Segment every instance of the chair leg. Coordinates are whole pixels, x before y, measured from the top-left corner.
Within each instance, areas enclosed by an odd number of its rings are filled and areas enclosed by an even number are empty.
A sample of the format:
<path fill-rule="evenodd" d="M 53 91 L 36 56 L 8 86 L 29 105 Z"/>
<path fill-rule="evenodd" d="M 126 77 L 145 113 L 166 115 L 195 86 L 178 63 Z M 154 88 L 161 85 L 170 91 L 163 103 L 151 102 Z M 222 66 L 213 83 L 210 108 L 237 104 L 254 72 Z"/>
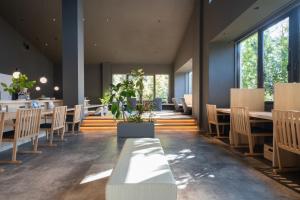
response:
<path fill-rule="evenodd" d="M 17 159 L 17 150 L 18 148 L 17 141 L 14 141 L 13 144 L 12 159 L 10 160 L 5 161 L 5 160 L 0 161 L 0 163 L 16 164 L 20 164 L 23 162 L 18 160 Z"/>
<path fill-rule="evenodd" d="M 220 133 L 219 126 L 220 125 L 216 124 L 217 136 L 218 137 L 220 137 Z"/>
<path fill-rule="evenodd" d="M 75 131 L 75 123 L 73 123 L 72 126 L 72 132 L 74 135 Z"/>
<path fill-rule="evenodd" d="M 282 168 L 282 163 L 280 157 L 280 150 L 278 146 L 279 145 L 276 145 L 277 151 L 277 152 L 278 166 L 280 171 L 282 171 L 283 167 Z"/>
<path fill-rule="evenodd" d="M 249 148 L 250 155 L 254 155 L 254 150 L 253 141 L 253 137 L 252 136 L 248 136 Z"/>
<path fill-rule="evenodd" d="M 62 128 L 61 131 L 61 141 L 64 141 L 64 138 L 65 128 Z"/>
<path fill-rule="evenodd" d="M 209 124 L 209 132 L 211 136 L 212 134 L 212 128 L 210 122 Z"/>

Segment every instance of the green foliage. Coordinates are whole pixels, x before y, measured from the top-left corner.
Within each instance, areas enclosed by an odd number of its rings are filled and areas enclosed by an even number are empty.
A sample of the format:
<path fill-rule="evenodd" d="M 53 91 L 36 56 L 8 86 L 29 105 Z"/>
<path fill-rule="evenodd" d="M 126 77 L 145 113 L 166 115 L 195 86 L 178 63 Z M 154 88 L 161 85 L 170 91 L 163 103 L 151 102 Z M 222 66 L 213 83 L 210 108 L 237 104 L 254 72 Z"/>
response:
<path fill-rule="evenodd" d="M 28 80 L 28 77 L 24 74 L 20 74 L 19 78 L 12 78 L 12 83 L 10 85 L 4 84 L 6 83 L 1 83 L 1 85 L 3 88 L 3 90 L 7 92 L 11 95 L 15 93 L 18 93 L 24 89 L 29 89 L 33 88 L 36 83 L 36 81 L 32 81 Z"/>
<path fill-rule="evenodd" d="M 142 100 L 144 86 L 143 83 L 143 78 L 144 72 L 141 68 L 136 70 L 132 70 L 130 74 L 128 76 L 132 77 L 131 78 L 130 80 L 121 80 L 119 79 L 117 84 L 112 84 L 109 93 L 107 93 L 105 99 L 108 99 L 108 101 L 111 105 L 111 111 L 115 118 L 117 119 L 121 118 L 125 121 L 135 121 L 139 122 L 142 120 L 142 116 L 143 110 L 141 107 L 143 99 Z M 139 99 L 136 108 L 132 108 L 129 103 L 130 99 L 136 97 L 136 93 L 138 95 Z M 131 115 L 127 118 L 125 112 L 127 112 Z M 132 111 L 136 111 L 137 115 L 131 114 L 134 112 Z"/>
<path fill-rule="evenodd" d="M 103 96 L 104 97 L 99 99 L 101 104 L 106 105 L 108 105 L 110 102 L 110 98 L 111 94 L 110 96 L 110 91 L 105 91 Z"/>
<path fill-rule="evenodd" d="M 267 29 L 263 33 L 263 58 L 264 80 L 265 96 L 265 100 L 269 101 L 273 101 L 274 83 L 283 82 L 288 82 L 288 72 L 287 65 L 288 67 L 289 49 L 289 23 L 288 19 L 285 19 Z M 257 77 L 258 55 L 258 34 L 256 33 L 246 39 L 240 43 L 240 66 L 241 88 L 257 88 Z"/>

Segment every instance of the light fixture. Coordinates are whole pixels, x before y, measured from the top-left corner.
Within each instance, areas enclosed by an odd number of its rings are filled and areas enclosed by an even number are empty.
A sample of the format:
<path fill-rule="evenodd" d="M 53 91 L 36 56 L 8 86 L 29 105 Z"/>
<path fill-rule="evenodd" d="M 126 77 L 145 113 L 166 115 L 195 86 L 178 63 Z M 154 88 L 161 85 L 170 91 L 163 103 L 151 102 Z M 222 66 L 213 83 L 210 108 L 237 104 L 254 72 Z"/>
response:
<path fill-rule="evenodd" d="M 38 86 L 36 86 L 35 89 L 36 91 L 40 91 L 42 89 Z"/>
<path fill-rule="evenodd" d="M 57 86 L 55 86 L 54 89 L 54 91 L 59 91 L 60 88 Z"/>
<path fill-rule="evenodd" d="M 40 83 L 44 84 L 47 83 L 47 78 L 44 76 L 40 78 Z"/>
<path fill-rule="evenodd" d="M 15 73 L 14 71 L 12 75 L 14 79 L 18 79 L 19 78 L 21 73 L 19 72 L 17 68 L 16 69 Z"/>

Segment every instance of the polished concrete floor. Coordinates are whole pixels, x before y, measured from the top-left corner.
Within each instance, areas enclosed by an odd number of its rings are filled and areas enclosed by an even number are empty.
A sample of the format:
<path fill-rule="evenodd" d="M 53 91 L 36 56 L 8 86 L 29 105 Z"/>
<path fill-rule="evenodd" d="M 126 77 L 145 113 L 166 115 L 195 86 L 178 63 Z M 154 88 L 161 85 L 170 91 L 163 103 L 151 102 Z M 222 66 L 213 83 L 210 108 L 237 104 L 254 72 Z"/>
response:
<path fill-rule="evenodd" d="M 20 166 L 8 165 L 1 165 L 6 171 L 0 174 L 0 199 L 15 200 L 19 199 L 30 200 L 41 199 L 45 200 L 50 199 L 75 199 L 81 200 L 104 199 L 105 185 L 112 168 L 117 160 L 121 148 L 124 141 L 118 141 L 115 135 L 111 134 L 92 133 L 66 137 L 67 141 L 63 143 L 59 143 L 57 147 L 51 148 L 47 147 L 39 148 L 44 152 L 39 155 L 29 155 L 21 154 L 17 157 L 24 162 Z M 287 199 L 300 200 L 300 194 L 293 191 L 285 187 L 264 175 L 248 165 L 251 160 L 246 159 L 219 145 L 213 144 L 213 141 L 193 133 L 161 133 L 157 135 L 160 139 L 178 184 L 178 199 L 181 200 L 220 200 L 242 200 L 246 199 L 253 200 L 264 200 Z M 8 151 L 0 153 L 0 159 L 8 159 L 10 155 Z M 28 147 L 28 144 L 21 146 L 20 150 Z"/>

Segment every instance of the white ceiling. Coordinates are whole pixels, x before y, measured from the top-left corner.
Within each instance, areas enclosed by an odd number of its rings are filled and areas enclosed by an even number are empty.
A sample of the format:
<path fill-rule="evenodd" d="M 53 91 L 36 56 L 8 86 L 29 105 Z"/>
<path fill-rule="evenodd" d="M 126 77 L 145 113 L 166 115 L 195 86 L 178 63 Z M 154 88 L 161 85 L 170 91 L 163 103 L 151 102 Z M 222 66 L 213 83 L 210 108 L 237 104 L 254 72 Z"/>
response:
<path fill-rule="evenodd" d="M 85 26 L 85 59 L 86 63 L 93 64 L 104 62 L 123 63 L 160 64 L 171 64 L 175 58 L 177 50 L 183 37 L 194 8 L 194 0 L 84 0 Z M 22 34 L 51 59 L 55 62 L 61 62 L 61 9 L 60 0 L 0 0 L 0 14 Z"/>

